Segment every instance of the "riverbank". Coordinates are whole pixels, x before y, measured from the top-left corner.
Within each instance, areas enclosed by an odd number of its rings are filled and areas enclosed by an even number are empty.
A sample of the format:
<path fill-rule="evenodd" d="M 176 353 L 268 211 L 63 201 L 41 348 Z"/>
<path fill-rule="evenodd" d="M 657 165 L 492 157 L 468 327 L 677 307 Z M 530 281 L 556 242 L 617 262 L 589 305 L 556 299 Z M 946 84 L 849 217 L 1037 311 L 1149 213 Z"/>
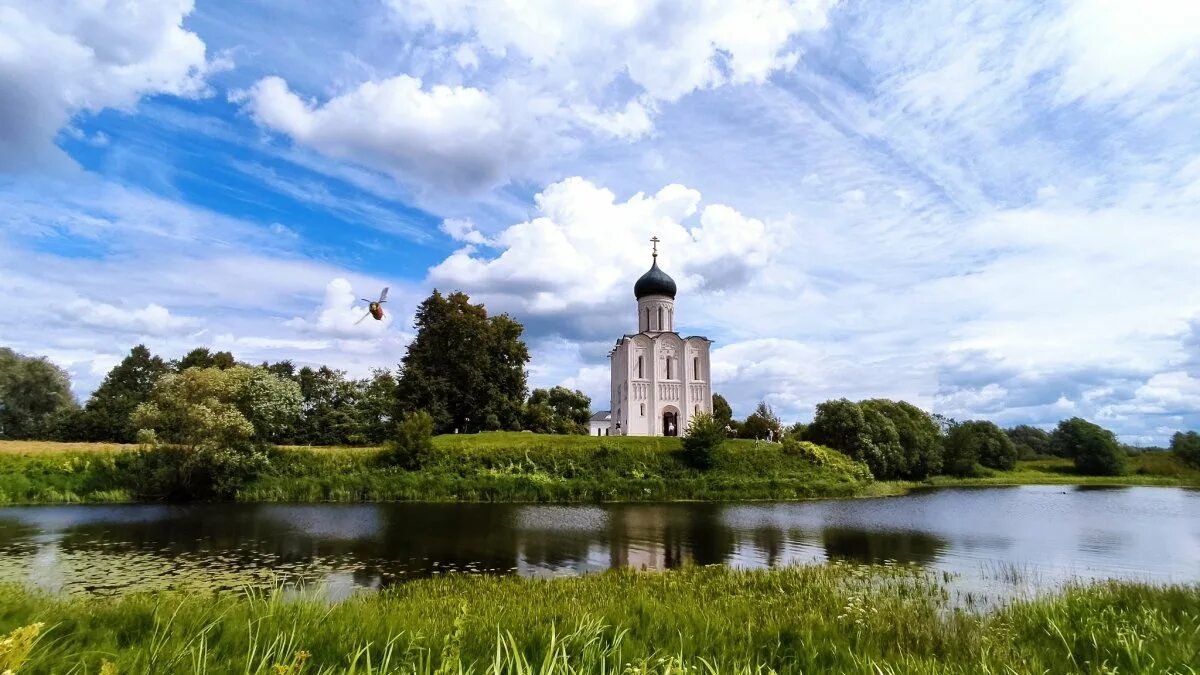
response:
<path fill-rule="evenodd" d="M 417 472 L 382 465 L 376 448 L 283 447 L 272 450 L 269 468 L 237 489 L 232 499 L 247 502 L 366 502 L 387 501 L 564 502 L 708 500 L 719 501 L 779 500 L 893 495 L 918 487 L 1053 484 L 1173 486 L 1200 487 L 1200 472 L 1166 453 L 1144 453 L 1130 458 L 1130 473 L 1119 477 L 1075 475 L 1071 461 L 1058 458 L 1021 461 L 1013 471 L 991 471 L 973 479 L 938 476 L 922 482 L 872 481 L 864 466 L 826 449 L 805 444 L 803 452 L 786 452 L 782 445 L 731 439 L 717 452 L 712 470 L 696 471 L 681 456 L 679 439 L 542 435 L 500 432 L 436 437 L 431 464 Z M 0 441 L 0 503 L 104 503 L 148 500 L 134 470 L 137 446 Z"/>
<path fill-rule="evenodd" d="M 440 436 L 434 439 L 434 454 L 420 471 L 407 471 L 381 463 L 378 448 L 278 447 L 270 453 L 269 467 L 237 489 L 234 500 L 252 502 L 362 502 L 385 501 L 557 502 L 792 499 L 853 496 L 865 493 L 873 482 L 865 466 L 832 451 L 805 444 L 795 453 L 778 444 L 730 440 L 715 452 L 712 469 L 697 471 L 685 462 L 678 438 L 617 438 L 500 433 Z M 93 449 L 89 444 L 62 444 L 59 452 L 42 443 L 26 449 L 18 443 L 0 443 L 0 503 L 69 503 L 137 501 L 145 498 L 138 480 L 137 447 Z"/>
<path fill-rule="evenodd" d="M 1096 672 L 1101 663 L 1107 672 L 1187 672 L 1196 665 L 1200 640 L 1200 588 L 1111 583 L 1066 589 L 1061 595 L 1016 603 L 994 612 L 953 611 L 945 585 L 913 567 L 833 565 L 752 571 L 697 567 L 665 573 L 612 572 L 580 578 L 549 580 L 453 575 L 406 583 L 329 606 L 313 597 L 290 601 L 279 594 L 190 594 L 182 591 L 107 599 L 42 597 L 11 586 L 0 588 L 0 634 L 41 623 L 41 637 L 32 647 L 20 675 L 66 671 L 95 673 L 108 661 L 111 673 L 335 673 L 532 672 L 553 673 L 666 672 L 776 673 L 900 673 Z"/>

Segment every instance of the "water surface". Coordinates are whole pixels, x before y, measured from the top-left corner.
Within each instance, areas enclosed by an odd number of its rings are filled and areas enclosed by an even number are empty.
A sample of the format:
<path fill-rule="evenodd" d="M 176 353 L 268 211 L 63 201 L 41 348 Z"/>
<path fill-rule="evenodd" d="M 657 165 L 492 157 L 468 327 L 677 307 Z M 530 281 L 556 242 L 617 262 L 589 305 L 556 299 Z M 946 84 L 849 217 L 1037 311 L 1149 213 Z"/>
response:
<path fill-rule="evenodd" d="M 911 563 L 951 575 L 957 593 L 1011 595 L 1043 590 L 1073 579 L 1125 578 L 1157 583 L 1200 582 L 1200 491 L 1174 488 L 1027 486 L 928 490 L 893 498 L 745 504 L 688 503 L 599 505 L 379 504 L 82 505 L 0 508 L 0 582 L 16 582 L 53 592 L 102 594 L 185 585 L 222 588 L 283 583 L 300 586 L 316 584 L 336 598 L 360 588 L 375 589 L 416 577 L 456 572 L 551 576 L 590 573 L 619 565 L 661 570 L 687 564 L 757 567 L 836 560 Z"/>

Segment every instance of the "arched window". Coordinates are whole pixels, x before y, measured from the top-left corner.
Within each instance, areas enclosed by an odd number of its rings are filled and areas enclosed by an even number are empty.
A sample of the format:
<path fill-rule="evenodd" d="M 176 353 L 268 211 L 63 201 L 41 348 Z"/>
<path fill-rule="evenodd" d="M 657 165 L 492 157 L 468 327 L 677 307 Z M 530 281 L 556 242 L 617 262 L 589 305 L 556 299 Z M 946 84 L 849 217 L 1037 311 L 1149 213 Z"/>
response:
<path fill-rule="evenodd" d="M 666 379 L 672 379 L 672 360 L 669 356 L 666 359 Z"/>
<path fill-rule="evenodd" d="M 658 308 L 658 317 L 657 315 L 658 323 L 657 327 L 659 331 L 663 330 L 664 323 L 663 316 L 663 309 L 660 305 Z"/>
<path fill-rule="evenodd" d="M 639 379 L 644 377 L 643 366 L 644 361 L 643 356 L 639 355 L 637 363 L 638 375 Z"/>
<path fill-rule="evenodd" d="M 694 357 L 694 379 L 698 380 L 702 378 L 700 378 L 699 362 L 699 357 Z"/>
<path fill-rule="evenodd" d="M 645 404 L 643 403 L 644 404 L 640 404 L 640 415 L 644 417 L 645 415 Z"/>
<path fill-rule="evenodd" d="M 647 307 L 645 310 L 645 330 L 648 331 L 651 329 L 650 320 L 650 309 Z"/>
<path fill-rule="evenodd" d="M 698 406 L 697 404 L 694 408 L 694 414 L 698 414 L 700 411 Z"/>

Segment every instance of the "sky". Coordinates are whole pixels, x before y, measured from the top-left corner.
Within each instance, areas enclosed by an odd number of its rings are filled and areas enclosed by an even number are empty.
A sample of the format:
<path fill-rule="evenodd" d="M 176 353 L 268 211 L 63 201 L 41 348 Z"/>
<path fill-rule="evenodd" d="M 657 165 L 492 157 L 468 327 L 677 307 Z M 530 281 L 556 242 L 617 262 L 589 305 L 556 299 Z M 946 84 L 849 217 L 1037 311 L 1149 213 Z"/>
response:
<path fill-rule="evenodd" d="M 743 416 L 764 399 L 788 422 L 810 420 L 815 405 L 830 398 L 901 398 L 950 417 L 1047 427 L 1072 415 L 1092 419 L 1133 444 L 1162 444 L 1173 431 L 1200 427 L 1200 2 L 1110 0 L 1030 1 L 641 0 L 348 0 L 336 3 L 282 3 L 259 0 L 0 0 L 0 344 L 67 368 L 79 400 L 138 342 L 171 359 L 198 345 L 231 350 L 242 360 L 327 364 L 357 376 L 398 364 L 412 335 L 412 310 L 433 289 L 460 290 L 526 326 L 531 386 L 567 385 L 590 394 L 597 410 L 608 405 L 608 352 L 619 335 L 637 330 L 632 284 L 650 264 L 649 238 L 660 237 L 660 265 L 678 281 L 677 329 L 712 339 L 713 386 Z M 354 325 L 383 286 L 391 287 L 386 319 Z"/>

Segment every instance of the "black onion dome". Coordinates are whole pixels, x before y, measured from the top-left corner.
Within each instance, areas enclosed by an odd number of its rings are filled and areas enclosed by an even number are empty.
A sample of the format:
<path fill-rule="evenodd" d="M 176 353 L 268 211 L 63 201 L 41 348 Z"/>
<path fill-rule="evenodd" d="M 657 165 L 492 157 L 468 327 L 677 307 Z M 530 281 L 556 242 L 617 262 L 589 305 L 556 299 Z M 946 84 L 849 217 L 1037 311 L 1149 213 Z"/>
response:
<path fill-rule="evenodd" d="M 673 279 L 659 268 L 655 257 L 651 268 L 636 281 L 634 288 L 635 297 L 639 300 L 644 297 L 654 295 L 663 295 L 674 299 L 677 290 L 676 283 Z"/>

